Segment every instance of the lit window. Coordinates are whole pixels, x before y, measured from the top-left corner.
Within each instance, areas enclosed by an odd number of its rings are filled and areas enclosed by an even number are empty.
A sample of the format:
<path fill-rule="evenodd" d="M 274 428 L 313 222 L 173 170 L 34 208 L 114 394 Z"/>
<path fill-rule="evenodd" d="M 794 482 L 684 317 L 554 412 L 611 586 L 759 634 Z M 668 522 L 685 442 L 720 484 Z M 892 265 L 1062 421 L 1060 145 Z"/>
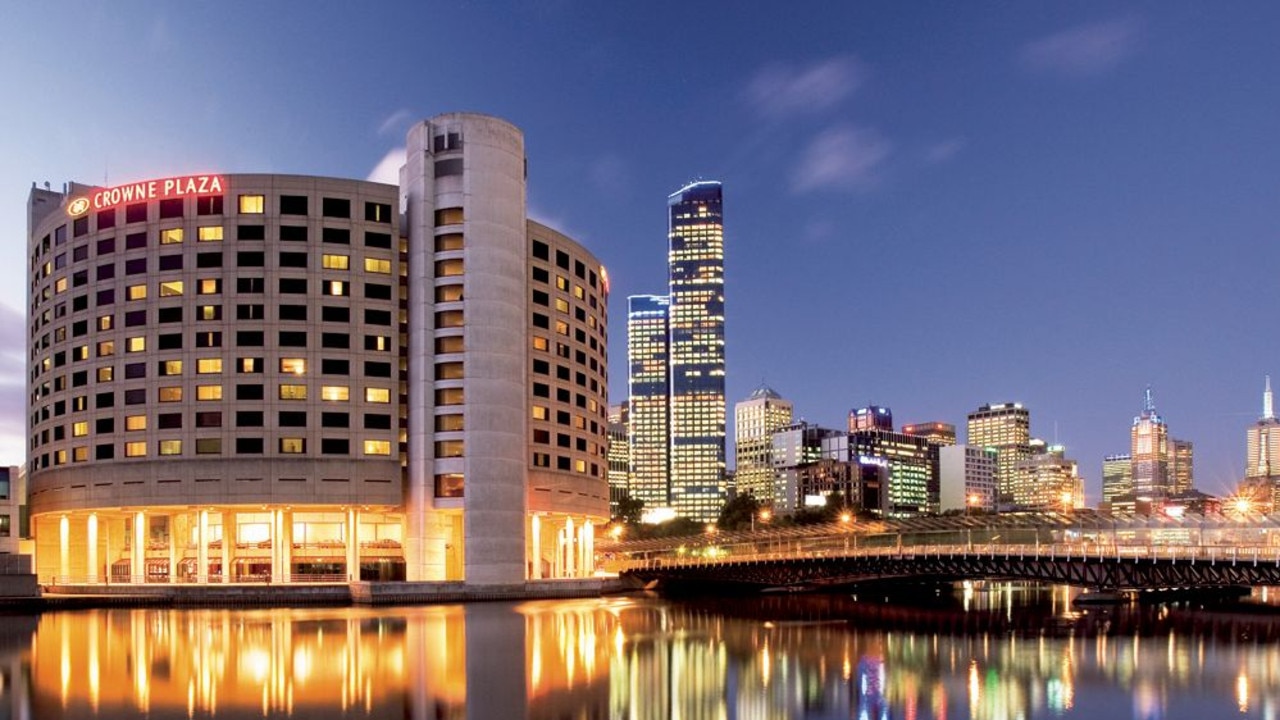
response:
<path fill-rule="evenodd" d="M 240 366 L 240 372 L 252 374 L 262 372 L 262 360 L 259 358 L 241 358 L 239 362 Z"/>
<path fill-rule="evenodd" d="M 147 429 L 147 415 L 132 415 L 125 417 L 125 427 L 126 431 L 142 431 Z"/>
<path fill-rule="evenodd" d="M 126 291 L 127 299 L 131 301 L 136 300 L 146 299 L 147 295 L 147 286 L 144 284 L 140 284 L 127 287 Z"/>
<path fill-rule="evenodd" d="M 98 357 L 108 357 L 115 354 L 115 350 L 114 341 L 107 340 L 98 342 L 96 350 Z"/>
<path fill-rule="evenodd" d="M 371 387 L 366 389 L 365 394 L 366 402 L 375 403 L 390 403 L 390 390 L 385 388 L 379 388 Z"/>
<path fill-rule="evenodd" d="M 555 302 L 556 310 L 565 313 L 569 313 L 569 305 L 567 301 L 563 299 L 557 298 Z"/>
<path fill-rule="evenodd" d="M 333 270 L 349 270 L 349 256 L 340 254 L 322 254 L 322 268 Z"/>
<path fill-rule="evenodd" d="M 73 448 L 73 457 L 72 455 L 73 462 L 86 462 L 88 459 L 88 446 L 80 446 Z"/>
<path fill-rule="evenodd" d="M 461 440 L 445 440 L 435 442 L 435 458 L 464 457 L 464 442 Z"/>
<path fill-rule="evenodd" d="M 304 374 L 306 370 L 306 362 L 304 358 L 280 358 L 280 372 L 289 374 L 300 375 Z"/>
<path fill-rule="evenodd" d="M 203 295 L 212 294 L 220 294 L 221 280 L 215 278 L 213 279 L 200 279 L 197 281 L 198 285 L 197 293 Z"/>
<path fill-rule="evenodd" d="M 159 387 L 158 397 L 160 402 L 178 402 L 182 400 L 182 387 L 178 386 Z"/>
<path fill-rule="evenodd" d="M 72 437 L 82 437 L 88 435 L 88 421 L 79 421 L 72 424 Z"/>
<path fill-rule="evenodd" d="M 221 385 L 199 385 L 196 387 L 197 401 L 212 401 L 221 400 L 223 396 L 223 389 Z"/>
<path fill-rule="evenodd" d="M 139 441 L 135 442 L 129 442 L 125 443 L 125 457 L 145 457 L 147 453 L 145 441 Z"/>
<path fill-rule="evenodd" d="M 113 378 L 113 367 L 109 366 L 105 366 L 97 369 L 97 382 L 110 382 Z"/>
<path fill-rule="evenodd" d="M 198 228 L 197 240 L 201 242 L 218 241 L 223 240 L 223 227 L 219 226 L 207 226 Z"/>
<path fill-rule="evenodd" d="M 239 212 L 242 214 L 263 214 L 265 204 L 263 195 L 239 195 Z"/>
<path fill-rule="evenodd" d="M 574 287 L 574 296 L 579 299 L 584 299 L 584 295 L 585 295 L 583 287 L 575 284 Z"/>
<path fill-rule="evenodd" d="M 146 351 L 146 338 L 141 336 L 136 337 L 131 337 L 126 339 L 126 352 L 130 353 Z"/>
<path fill-rule="evenodd" d="M 67 290 L 68 285 L 68 281 L 65 277 L 59 279 L 55 281 L 55 293 L 61 293 Z"/>
<path fill-rule="evenodd" d="M 86 345 L 74 348 L 73 353 L 73 360 L 80 361 L 88 359 L 89 355 L 89 347 Z"/>
<path fill-rule="evenodd" d="M 390 274 L 391 270 L 391 261 L 388 259 L 365 258 L 364 263 L 364 267 L 366 272 L 382 274 Z"/>
<path fill-rule="evenodd" d="M 170 244 L 181 243 L 183 240 L 183 230 L 179 228 L 162 230 L 160 234 L 160 244 Z"/>
<path fill-rule="evenodd" d="M 534 335 L 532 339 L 532 345 L 535 350 L 547 351 L 549 347 L 548 338 Z"/>
<path fill-rule="evenodd" d="M 323 283 L 324 294 L 334 296 L 349 296 L 349 282 L 334 280 Z"/>
<path fill-rule="evenodd" d="M 280 452 L 284 454 L 300 454 L 305 452 L 305 439 L 294 437 L 281 437 L 279 441 Z"/>
<path fill-rule="evenodd" d="M 364 440 L 364 455 L 373 455 L 390 456 L 391 446 L 390 441 L 384 440 Z"/>
<path fill-rule="evenodd" d="M 184 285 L 183 281 L 165 281 L 160 283 L 159 290 L 160 297 L 182 296 L 184 292 Z"/>
<path fill-rule="evenodd" d="M 543 406 L 535 405 L 532 408 L 532 418 L 536 420 L 548 420 L 549 414 L 548 408 Z"/>
<path fill-rule="evenodd" d="M 182 375 L 182 360 L 168 360 L 160 362 L 160 375 L 164 376 L 177 375 Z"/>
<path fill-rule="evenodd" d="M 339 401 L 344 402 L 349 400 L 349 386 L 322 386 L 321 393 L 321 400 L 326 401 Z"/>
<path fill-rule="evenodd" d="M 559 290 L 567 291 L 569 287 L 569 283 L 566 277 L 556 275 L 556 285 Z"/>
<path fill-rule="evenodd" d="M 583 460 L 575 460 L 575 470 L 580 473 L 586 473 L 586 462 Z"/>
<path fill-rule="evenodd" d="M 98 330 L 102 331 L 111 330 L 113 326 L 113 316 L 111 315 L 99 316 L 97 323 Z"/>
<path fill-rule="evenodd" d="M 221 318 L 221 306 L 217 305 L 204 305 L 197 308 L 198 314 L 198 318 L 203 321 L 218 320 Z"/>
<path fill-rule="evenodd" d="M 180 455 L 182 451 L 182 441 L 177 439 L 163 440 L 159 441 L 159 453 L 161 456 L 170 455 Z"/>
<path fill-rule="evenodd" d="M 197 360 L 197 374 L 212 374 L 221 373 L 223 368 L 223 362 L 221 358 L 201 358 Z"/>
<path fill-rule="evenodd" d="M 557 320 L 555 329 L 558 334 L 567 336 L 569 333 L 569 328 L 567 322 Z"/>
<path fill-rule="evenodd" d="M 307 399 L 307 386 L 298 384 L 283 384 L 279 386 L 279 399 L 284 400 L 303 400 Z"/>

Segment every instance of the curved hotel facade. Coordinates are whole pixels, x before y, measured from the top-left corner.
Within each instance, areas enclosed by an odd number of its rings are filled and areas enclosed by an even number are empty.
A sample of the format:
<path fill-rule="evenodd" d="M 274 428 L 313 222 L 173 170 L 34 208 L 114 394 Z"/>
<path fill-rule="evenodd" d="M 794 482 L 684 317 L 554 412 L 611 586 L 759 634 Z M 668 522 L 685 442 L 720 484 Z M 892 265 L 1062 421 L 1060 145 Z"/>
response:
<path fill-rule="evenodd" d="M 485 584 L 590 574 L 593 528 L 607 519 L 607 274 L 578 242 L 526 218 L 524 138 L 516 127 L 493 117 L 450 113 L 413 127 L 399 185 L 288 175 L 204 175 L 146 181 L 110 188 L 71 185 L 64 193 L 33 188 L 29 205 L 28 475 L 37 572 L 43 582 L 205 582 L 334 580 L 454 580 Z"/>

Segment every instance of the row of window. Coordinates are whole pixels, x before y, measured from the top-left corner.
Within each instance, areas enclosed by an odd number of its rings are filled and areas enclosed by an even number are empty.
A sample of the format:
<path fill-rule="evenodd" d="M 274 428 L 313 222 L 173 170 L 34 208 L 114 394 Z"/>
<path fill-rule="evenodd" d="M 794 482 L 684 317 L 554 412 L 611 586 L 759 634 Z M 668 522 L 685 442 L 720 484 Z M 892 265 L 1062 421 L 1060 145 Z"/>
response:
<path fill-rule="evenodd" d="M 184 455 L 184 445 L 194 451 L 195 455 L 224 454 L 224 439 L 219 437 L 209 438 L 197 438 L 192 441 L 177 439 L 158 440 L 155 444 L 155 454 L 161 456 Z M 40 467 L 56 466 L 73 463 L 90 461 L 90 446 L 82 445 L 41 455 Z M 234 441 L 234 455 L 265 455 L 265 439 L 258 437 L 236 437 Z M 320 455 L 352 455 L 351 442 L 349 438 L 320 438 Z M 307 454 L 307 438 L 295 437 L 279 437 L 277 441 L 277 452 L 281 454 Z M 364 456 L 390 456 L 394 446 L 391 440 L 364 440 L 360 445 Z M 148 441 L 131 441 L 123 443 L 123 458 L 148 458 L 150 447 Z M 93 445 L 93 460 L 115 460 L 117 446 L 113 443 Z"/>
<path fill-rule="evenodd" d="M 86 437 L 92 432 L 98 434 L 109 434 L 116 431 L 114 417 L 103 417 L 92 421 L 84 420 L 71 423 L 71 437 Z M 218 410 L 193 412 L 194 428 L 223 428 L 225 412 Z M 263 410 L 242 410 L 235 413 L 235 427 L 264 427 L 266 416 Z M 277 427 L 308 427 L 308 413 L 304 411 L 282 411 L 276 413 Z M 351 428 L 350 412 L 320 412 L 320 427 L 331 428 Z M 155 427 L 162 430 L 181 429 L 184 423 L 183 412 L 161 413 L 155 415 L 156 422 Z M 363 428 L 374 430 L 391 430 L 391 414 L 364 413 L 363 418 Z M 149 426 L 148 414 L 124 415 L 124 428 L 125 432 L 146 431 Z M 54 440 L 62 439 L 63 431 L 55 427 Z M 439 417 L 458 418 L 456 429 L 461 429 L 461 415 Z M 455 423 L 442 423 L 449 426 Z"/>

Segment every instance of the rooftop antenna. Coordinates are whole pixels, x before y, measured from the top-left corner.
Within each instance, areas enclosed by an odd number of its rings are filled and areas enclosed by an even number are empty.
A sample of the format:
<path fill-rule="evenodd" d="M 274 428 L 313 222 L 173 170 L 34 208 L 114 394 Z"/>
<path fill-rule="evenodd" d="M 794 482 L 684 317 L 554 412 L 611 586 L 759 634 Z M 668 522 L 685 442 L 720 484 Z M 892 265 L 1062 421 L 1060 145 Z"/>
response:
<path fill-rule="evenodd" d="M 1271 420 L 1275 419 L 1273 400 L 1273 396 L 1270 381 L 1270 375 L 1265 375 L 1265 383 L 1263 407 L 1263 420 Z"/>
<path fill-rule="evenodd" d="M 1144 393 L 1144 411 L 1148 413 L 1154 413 L 1155 410 L 1151 386 L 1148 384 Z"/>

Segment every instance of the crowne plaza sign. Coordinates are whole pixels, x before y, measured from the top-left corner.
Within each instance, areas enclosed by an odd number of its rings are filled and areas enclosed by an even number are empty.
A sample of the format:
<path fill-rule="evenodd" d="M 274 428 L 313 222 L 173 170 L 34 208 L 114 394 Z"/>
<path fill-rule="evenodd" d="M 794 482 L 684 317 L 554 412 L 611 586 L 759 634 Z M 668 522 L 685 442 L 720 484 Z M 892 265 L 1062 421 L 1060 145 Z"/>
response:
<path fill-rule="evenodd" d="M 224 192 L 225 183 L 223 177 L 216 175 L 193 175 L 143 181 L 97 190 L 87 195 L 74 198 L 67 205 L 67 214 L 74 217 L 82 215 L 91 210 L 103 210 L 122 204 L 174 198 L 191 195 L 220 194 Z"/>

